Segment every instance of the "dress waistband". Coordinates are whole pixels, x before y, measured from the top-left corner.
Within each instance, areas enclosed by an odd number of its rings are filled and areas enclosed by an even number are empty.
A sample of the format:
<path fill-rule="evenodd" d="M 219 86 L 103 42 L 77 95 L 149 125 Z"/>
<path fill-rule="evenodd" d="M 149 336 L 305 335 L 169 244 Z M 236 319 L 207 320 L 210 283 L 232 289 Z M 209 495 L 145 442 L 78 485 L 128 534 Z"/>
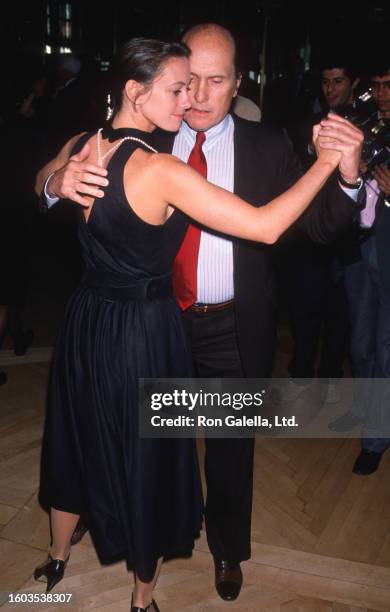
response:
<path fill-rule="evenodd" d="M 83 277 L 82 283 L 93 291 L 97 295 L 105 299 L 112 301 L 142 301 L 172 296 L 172 274 L 170 273 L 161 276 L 146 278 L 133 284 L 127 275 L 119 273 L 112 273 L 91 268 L 87 268 Z"/>

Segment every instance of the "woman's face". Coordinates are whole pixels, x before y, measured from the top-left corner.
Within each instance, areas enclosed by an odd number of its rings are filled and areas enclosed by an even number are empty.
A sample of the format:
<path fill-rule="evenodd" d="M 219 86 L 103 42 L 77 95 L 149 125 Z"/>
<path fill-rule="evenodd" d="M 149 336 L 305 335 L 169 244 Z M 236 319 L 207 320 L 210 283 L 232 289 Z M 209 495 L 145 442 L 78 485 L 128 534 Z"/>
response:
<path fill-rule="evenodd" d="M 149 125 L 149 130 L 159 127 L 168 131 L 177 131 L 180 127 L 185 111 L 190 108 L 190 104 L 187 90 L 190 78 L 189 62 L 187 58 L 171 58 L 166 63 L 161 74 L 157 77 L 148 91 L 138 96 L 136 100 L 136 109 L 141 112 L 145 120 Z"/>

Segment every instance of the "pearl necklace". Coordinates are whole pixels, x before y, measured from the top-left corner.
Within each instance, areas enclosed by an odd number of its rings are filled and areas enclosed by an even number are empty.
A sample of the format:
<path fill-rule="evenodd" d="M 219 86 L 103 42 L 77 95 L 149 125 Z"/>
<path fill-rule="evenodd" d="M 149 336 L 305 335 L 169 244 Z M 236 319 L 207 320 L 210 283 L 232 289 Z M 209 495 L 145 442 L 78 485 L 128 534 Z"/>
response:
<path fill-rule="evenodd" d="M 104 159 L 111 153 L 118 149 L 121 144 L 127 140 L 131 140 L 143 144 L 146 148 L 155 153 L 158 153 L 158 151 L 142 140 L 136 137 L 126 136 L 121 139 L 113 146 L 109 149 L 102 156 L 101 151 L 101 133 L 104 128 L 100 128 L 97 133 L 97 142 L 98 162 L 98 166 L 102 168 Z"/>

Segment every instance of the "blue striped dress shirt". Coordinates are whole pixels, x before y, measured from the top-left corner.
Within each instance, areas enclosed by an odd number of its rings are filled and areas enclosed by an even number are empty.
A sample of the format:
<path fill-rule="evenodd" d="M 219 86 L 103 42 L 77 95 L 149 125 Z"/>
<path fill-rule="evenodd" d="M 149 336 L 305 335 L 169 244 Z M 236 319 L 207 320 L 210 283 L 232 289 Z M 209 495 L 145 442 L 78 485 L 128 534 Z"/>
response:
<path fill-rule="evenodd" d="M 227 301 L 234 297 L 233 275 L 233 246 L 232 241 L 212 234 L 206 231 L 202 231 L 200 245 L 197 278 L 197 303 L 218 303 Z M 202 148 L 207 161 L 207 178 L 210 182 L 231 192 L 234 188 L 234 148 L 233 144 L 234 124 L 231 116 L 227 115 L 222 121 L 205 132 L 206 138 Z M 174 141 L 173 154 L 186 163 L 195 144 L 196 134 L 184 121 Z"/>

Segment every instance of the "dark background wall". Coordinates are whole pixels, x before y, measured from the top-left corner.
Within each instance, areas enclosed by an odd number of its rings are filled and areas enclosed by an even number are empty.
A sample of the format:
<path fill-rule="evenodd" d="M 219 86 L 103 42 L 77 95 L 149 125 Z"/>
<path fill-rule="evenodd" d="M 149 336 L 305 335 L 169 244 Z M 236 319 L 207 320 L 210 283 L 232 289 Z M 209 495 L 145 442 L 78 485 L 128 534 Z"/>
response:
<path fill-rule="evenodd" d="M 229 27 L 236 34 L 246 74 L 251 69 L 257 74 L 263 66 L 266 75 L 265 113 L 267 109 L 267 93 L 274 106 L 274 90 L 287 101 L 296 94 L 303 71 L 309 68 L 314 74 L 320 56 L 338 47 L 349 50 L 359 67 L 364 70 L 373 49 L 387 44 L 390 21 L 390 7 L 385 0 L 367 0 L 361 4 L 330 0 L 321 2 L 268 0 L 223 0 L 192 3 L 176 0 L 165 2 L 142 0 L 71 0 L 67 3 L 54 0 L 16 0 L 3 5 L 0 23 L 0 44 L 2 63 L 3 81 L 6 85 L 6 99 L 1 102 L 2 110 L 23 95 L 31 80 L 43 69 L 50 71 L 60 46 L 68 46 L 86 61 L 99 63 L 110 59 L 118 43 L 132 36 L 142 35 L 168 38 L 178 36 L 189 26 L 202 21 L 215 21 Z M 245 78 L 242 91 L 257 101 L 259 94 L 258 82 Z M 64 40 L 61 30 L 67 4 L 70 8 L 71 37 Z M 43 53 L 47 43 L 53 48 L 51 56 Z M 266 35 L 265 56 L 261 53 Z M 50 22 L 50 34 L 47 29 L 48 18 Z"/>

